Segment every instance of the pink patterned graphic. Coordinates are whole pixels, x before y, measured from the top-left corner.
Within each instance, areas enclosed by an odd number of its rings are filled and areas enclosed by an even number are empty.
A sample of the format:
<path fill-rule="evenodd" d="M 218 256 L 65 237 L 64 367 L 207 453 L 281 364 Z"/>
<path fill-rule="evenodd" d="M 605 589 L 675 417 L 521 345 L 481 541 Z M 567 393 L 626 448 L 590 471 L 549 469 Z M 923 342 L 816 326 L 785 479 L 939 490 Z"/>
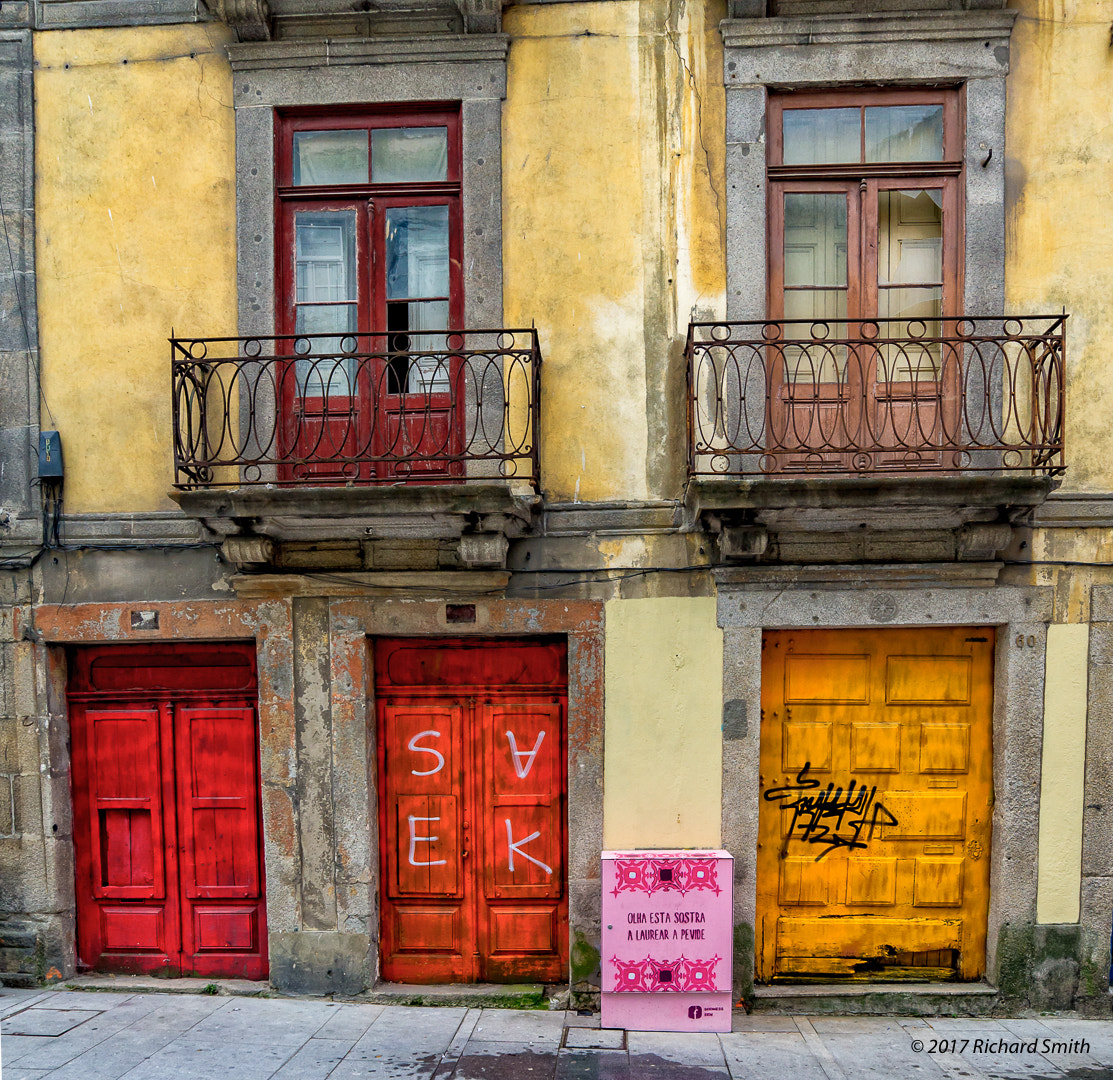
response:
<path fill-rule="evenodd" d="M 615 968 L 615 992 L 671 992 L 718 991 L 715 982 L 715 969 L 721 958 L 717 955 L 709 959 L 694 960 L 683 957 L 672 960 L 658 960 L 648 957 L 640 961 L 624 961 L 613 955 L 611 961 Z"/>
<path fill-rule="evenodd" d="M 717 863 L 716 859 L 679 857 L 674 859 L 646 858 L 615 859 L 616 885 L 612 894 L 616 896 L 623 892 L 643 892 L 651 895 L 659 891 L 677 891 L 683 896 L 692 891 L 712 890 L 717 896 L 721 891 L 716 879 Z"/>

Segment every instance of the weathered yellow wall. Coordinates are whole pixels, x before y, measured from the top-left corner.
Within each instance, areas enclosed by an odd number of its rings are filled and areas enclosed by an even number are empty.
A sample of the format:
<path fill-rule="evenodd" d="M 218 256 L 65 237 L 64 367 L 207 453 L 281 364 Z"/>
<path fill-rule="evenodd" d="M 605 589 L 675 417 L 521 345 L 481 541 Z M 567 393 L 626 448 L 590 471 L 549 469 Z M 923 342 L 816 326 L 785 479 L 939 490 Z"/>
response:
<path fill-rule="evenodd" d="M 606 635 L 604 786 L 604 847 L 609 848 L 718 847 L 720 843 L 722 743 L 722 631 L 717 627 L 715 598 L 656 598 L 610 601 L 605 607 Z"/>
<path fill-rule="evenodd" d="M 1113 141 L 1109 136 L 1109 88 L 1113 81 L 1113 51 L 1110 47 L 1111 8 L 1107 0 L 1015 0 L 1008 5 L 1020 11 L 1013 33 L 1011 70 L 1007 83 L 1007 243 L 1006 292 L 1010 312 L 1021 314 L 1069 313 L 1067 346 L 1068 368 L 1065 489 L 1110 491 L 1109 461 L 1113 459 L 1113 427 L 1107 419 L 1113 409 L 1113 375 L 1108 344 L 1113 336 L 1113 217 L 1104 210 L 1113 168 Z"/>
<path fill-rule="evenodd" d="M 212 24 L 139 29 L 47 32 L 35 35 L 37 269 L 43 388 L 53 419 L 43 410 L 42 425 L 60 429 L 66 466 L 66 510 L 73 512 L 174 509 L 166 494 L 173 480 L 168 337 L 173 329 L 206 337 L 236 333 L 234 133 L 230 69 L 221 47 L 232 38 L 225 28 Z"/>
<path fill-rule="evenodd" d="M 1085 624 L 1051 624 L 1048 628 L 1046 662 L 1038 859 L 1037 922 L 1054 924 L 1078 922 L 1080 903 L 1087 706 L 1087 686 L 1089 626 Z"/>
<path fill-rule="evenodd" d="M 725 298 L 722 45 L 717 27 L 726 10 L 723 0 L 669 6 L 650 0 L 517 6 L 506 9 L 503 26 L 511 38 L 504 123 L 504 301 L 509 324 L 538 323 L 545 362 L 542 465 L 547 495 L 557 501 L 675 497 L 682 481 L 684 440 L 681 344 L 694 307 L 706 318 L 721 314 Z"/>

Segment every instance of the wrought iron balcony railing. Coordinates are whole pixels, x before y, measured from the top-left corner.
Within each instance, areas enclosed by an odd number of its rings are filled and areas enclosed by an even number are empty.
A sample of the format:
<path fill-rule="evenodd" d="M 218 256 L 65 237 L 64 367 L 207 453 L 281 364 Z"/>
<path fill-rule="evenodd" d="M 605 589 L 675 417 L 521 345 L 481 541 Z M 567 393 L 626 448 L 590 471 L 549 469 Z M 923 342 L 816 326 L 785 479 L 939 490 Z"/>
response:
<path fill-rule="evenodd" d="M 686 345 L 690 475 L 732 477 L 831 474 L 869 475 L 923 472 L 1020 472 L 1055 475 L 1063 472 L 1065 316 L 1020 318 L 945 318 L 936 320 L 770 321 L 691 324 Z"/>
<path fill-rule="evenodd" d="M 257 485 L 390 485 L 402 483 L 466 483 L 515 478 L 538 486 L 541 357 L 535 329 L 217 338 L 171 338 L 175 484 L 180 489 Z"/>

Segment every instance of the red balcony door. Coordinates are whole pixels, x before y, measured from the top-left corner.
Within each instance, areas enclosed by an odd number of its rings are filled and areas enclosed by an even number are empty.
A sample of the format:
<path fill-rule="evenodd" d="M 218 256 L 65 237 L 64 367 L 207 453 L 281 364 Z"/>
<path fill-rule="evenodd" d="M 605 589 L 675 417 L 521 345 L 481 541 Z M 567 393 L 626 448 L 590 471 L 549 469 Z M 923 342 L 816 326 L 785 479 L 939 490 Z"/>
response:
<path fill-rule="evenodd" d="M 558 981 L 567 975 L 567 898 L 565 864 L 565 686 L 563 646 L 557 644 L 448 642 L 379 642 L 376 649 L 380 760 L 380 822 L 382 842 L 382 969 L 385 979 L 404 982 Z"/>
<path fill-rule="evenodd" d="M 282 412 L 280 456 L 295 459 L 280 478 L 328 483 L 447 479 L 460 474 L 466 407 L 461 368 L 447 331 L 463 326 L 461 183 L 458 114 L 450 111 L 410 108 L 389 112 L 352 112 L 280 117 L 277 135 L 279 216 L 276 248 L 280 331 L 289 336 L 291 361 L 283 367 L 278 395 Z"/>
<path fill-rule="evenodd" d="M 265 978 L 268 970 L 259 801 L 257 731 L 254 706 L 246 695 L 206 694 L 194 690 L 205 669 L 188 665 L 167 666 L 167 653 L 151 664 L 151 657 L 131 654 L 137 666 L 95 664 L 112 650 L 99 650 L 97 656 L 79 655 L 71 706 L 74 794 L 78 956 L 82 965 L 100 970 L 156 974 Z M 108 670 L 116 684 L 112 692 L 90 692 L 90 686 Z M 177 695 L 164 683 L 178 681 L 190 689 Z M 221 674 L 242 680 L 244 672 L 225 667 Z"/>
<path fill-rule="evenodd" d="M 282 351 L 294 357 L 278 369 L 281 386 L 282 417 L 278 428 L 282 435 L 281 456 L 298 459 L 282 479 L 327 483 L 369 479 L 372 471 L 366 459 L 372 436 L 374 372 L 360 354 L 372 347 L 359 331 L 368 329 L 366 312 L 361 311 L 361 268 L 367 265 L 369 203 L 364 200 L 302 200 L 288 204 L 286 245 L 291 248 L 287 294 L 292 298 L 285 329 L 295 336 Z"/>

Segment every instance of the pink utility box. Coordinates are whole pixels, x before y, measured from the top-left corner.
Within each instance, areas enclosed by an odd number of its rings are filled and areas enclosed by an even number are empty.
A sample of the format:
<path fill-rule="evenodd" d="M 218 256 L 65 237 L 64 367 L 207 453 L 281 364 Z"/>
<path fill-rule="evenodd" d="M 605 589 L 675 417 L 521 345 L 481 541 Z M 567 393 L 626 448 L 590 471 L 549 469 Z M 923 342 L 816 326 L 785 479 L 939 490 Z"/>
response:
<path fill-rule="evenodd" d="M 603 851 L 602 856 L 602 1027 L 650 1031 L 731 1031 L 733 857 L 724 850 L 634 851 Z"/>

